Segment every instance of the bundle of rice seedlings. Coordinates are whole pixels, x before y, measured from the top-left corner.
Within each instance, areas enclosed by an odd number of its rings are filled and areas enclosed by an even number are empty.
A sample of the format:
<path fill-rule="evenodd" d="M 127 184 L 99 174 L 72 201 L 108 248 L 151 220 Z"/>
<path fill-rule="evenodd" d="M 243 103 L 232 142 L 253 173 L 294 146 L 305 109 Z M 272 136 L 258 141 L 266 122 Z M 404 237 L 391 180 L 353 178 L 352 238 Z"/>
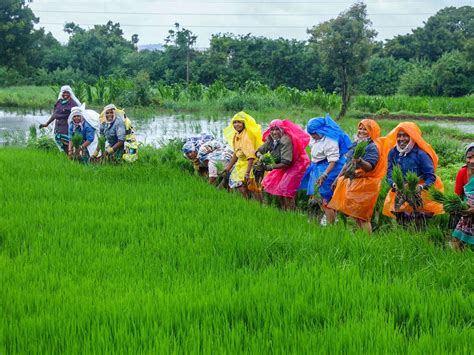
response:
<path fill-rule="evenodd" d="M 456 194 L 452 193 L 444 193 L 440 191 L 434 187 L 431 187 L 429 191 L 430 196 L 432 200 L 439 203 L 443 205 L 444 210 L 449 214 L 454 215 L 459 214 L 469 209 L 469 205 L 464 201 Z"/>
<path fill-rule="evenodd" d="M 395 165 L 393 168 L 392 173 L 392 179 L 395 185 L 396 189 L 395 201 L 394 206 L 394 207 L 397 212 L 406 201 L 405 190 L 405 182 L 404 178 L 403 173 L 399 165 Z"/>
<path fill-rule="evenodd" d="M 274 158 L 270 152 L 268 152 L 261 156 L 259 160 L 261 164 L 265 165 L 263 166 L 268 166 L 276 164 Z"/>
<path fill-rule="evenodd" d="M 225 168 L 224 164 L 220 161 L 216 163 L 215 166 L 217 170 L 219 173 L 223 172 Z"/>
<path fill-rule="evenodd" d="M 29 141 L 34 142 L 37 140 L 37 130 L 35 125 L 31 125 L 29 129 Z"/>
<path fill-rule="evenodd" d="M 83 139 L 83 135 L 81 133 L 75 132 L 72 137 L 71 142 L 72 140 L 72 144 L 75 149 L 78 149 L 82 143 Z"/>
<path fill-rule="evenodd" d="M 394 183 L 396 186 L 397 190 L 402 191 L 404 188 L 404 178 L 403 173 L 399 165 L 394 165 L 393 169 L 392 170 L 392 179 Z"/>
<path fill-rule="evenodd" d="M 358 143 L 354 149 L 353 160 L 355 160 L 361 158 L 365 155 L 367 147 L 369 143 L 368 141 L 365 141 Z M 349 178 L 351 180 L 355 178 L 356 165 L 351 161 L 349 165 L 344 174 L 345 178 Z"/>
<path fill-rule="evenodd" d="M 408 203 L 413 209 L 415 211 L 421 207 L 422 207 L 423 203 L 421 196 L 421 192 L 417 191 L 418 185 L 420 180 L 416 173 L 409 171 L 405 177 L 406 183 L 406 187 L 404 192 L 406 199 Z"/>
<path fill-rule="evenodd" d="M 421 193 L 417 191 L 417 189 L 419 182 L 419 178 L 415 172 L 409 171 L 405 177 L 399 165 L 394 165 L 392 172 L 392 179 L 395 185 L 396 189 L 395 203 L 394 207 L 397 212 L 406 201 L 413 209 L 415 211 L 421 207 L 422 207 L 422 202 Z"/>
<path fill-rule="evenodd" d="M 318 209 L 321 208 L 323 201 L 323 199 L 321 195 L 319 189 L 319 187 L 316 183 L 315 185 L 314 194 L 309 198 L 308 203 L 308 207 L 310 208 L 314 208 Z"/>
<path fill-rule="evenodd" d="M 102 135 L 100 135 L 98 140 L 98 144 L 99 148 L 103 155 L 105 153 L 106 139 L 106 137 Z"/>

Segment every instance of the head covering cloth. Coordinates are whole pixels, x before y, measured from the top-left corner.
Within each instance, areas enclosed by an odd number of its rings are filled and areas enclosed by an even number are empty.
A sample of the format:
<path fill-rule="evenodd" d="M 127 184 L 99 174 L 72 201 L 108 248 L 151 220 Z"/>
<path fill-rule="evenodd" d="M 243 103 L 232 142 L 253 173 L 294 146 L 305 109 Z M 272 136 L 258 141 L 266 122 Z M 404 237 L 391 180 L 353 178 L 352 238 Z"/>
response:
<path fill-rule="evenodd" d="M 249 137 L 252 141 L 256 150 L 263 144 L 262 138 L 261 125 L 257 124 L 254 118 L 248 114 L 242 111 L 233 116 L 230 122 L 229 126 L 224 129 L 224 137 L 228 144 L 233 148 L 233 143 L 234 137 L 237 132 L 233 126 L 234 121 L 239 121 L 243 122 L 246 131 Z"/>
<path fill-rule="evenodd" d="M 263 140 L 267 141 L 271 133 L 272 129 L 278 128 L 286 135 L 290 138 L 293 146 L 293 156 L 291 164 L 288 168 L 282 169 L 275 169 L 266 175 L 262 182 L 262 185 L 267 193 L 278 196 L 282 196 L 291 198 L 295 197 L 302 178 L 310 161 L 306 149 L 311 137 L 300 127 L 296 124 L 288 120 L 282 120 L 278 119 L 272 121 L 266 130 L 263 135 Z"/>
<path fill-rule="evenodd" d="M 344 155 L 350 148 L 352 144 L 350 138 L 330 116 L 328 113 L 325 117 L 319 117 L 313 118 L 308 122 L 307 127 L 307 132 L 310 134 L 317 134 L 331 139 L 338 142 L 339 146 L 340 156 Z"/>
<path fill-rule="evenodd" d="M 63 86 L 62 86 L 59 93 L 57 101 L 58 100 L 62 99 L 62 97 L 64 92 L 69 92 L 70 94 L 70 98 L 77 103 L 78 106 L 81 106 L 81 102 L 79 100 L 75 95 L 71 87 L 67 85 Z"/>
<path fill-rule="evenodd" d="M 386 143 L 389 150 L 397 145 L 397 136 L 400 131 L 404 131 L 408 136 L 409 134 L 410 139 L 414 141 L 418 147 L 429 155 L 433 161 L 435 173 L 438 165 L 438 157 L 431 145 L 426 142 L 422 137 L 422 133 L 419 127 L 413 122 L 400 122 L 386 137 Z"/>
<path fill-rule="evenodd" d="M 263 141 L 266 142 L 271 133 L 271 130 L 277 128 L 279 129 L 291 139 L 293 146 L 293 159 L 295 159 L 302 154 L 306 154 L 306 148 L 310 140 L 310 136 L 301 128 L 296 124 L 288 120 L 284 120 L 276 119 L 278 120 L 273 120 L 263 134 Z"/>
<path fill-rule="evenodd" d="M 185 157 L 188 158 L 187 155 L 188 154 L 192 152 L 196 152 L 197 153 L 200 147 L 203 143 L 209 142 L 215 139 L 213 135 L 205 133 L 203 133 L 199 136 L 196 136 L 187 138 L 184 143 L 182 149 L 183 152 Z"/>
<path fill-rule="evenodd" d="M 474 142 L 473 142 L 468 145 L 467 146 L 465 149 L 464 156 L 466 158 L 469 151 L 473 149 L 474 149 Z"/>
<path fill-rule="evenodd" d="M 438 157 L 433 148 L 422 137 L 421 129 L 414 122 L 400 122 L 386 137 L 386 144 L 388 151 L 397 145 L 397 136 L 400 131 L 404 131 L 417 146 L 432 158 L 435 174 L 438 166 Z M 429 193 L 425 189 L 421 193 L 421 197 L 423 201 L 422 206 L 416 211 L 431 213 L 435 215 L 444 213 L 442 205 L 431 200 Z M 391 213 L 394 209 L 395 194 L 393 191 L 389 191 L 385 200 L 383 210 L 383 214 L 390 217 L 396 217 Z M 436 176 L 436 179 L 433 185 L 440 191 L 444 191 L 444 186 L 439 176 Z M 406 202 L 397 212 L 403 212 L 412 213 L 413 209 Z"/>

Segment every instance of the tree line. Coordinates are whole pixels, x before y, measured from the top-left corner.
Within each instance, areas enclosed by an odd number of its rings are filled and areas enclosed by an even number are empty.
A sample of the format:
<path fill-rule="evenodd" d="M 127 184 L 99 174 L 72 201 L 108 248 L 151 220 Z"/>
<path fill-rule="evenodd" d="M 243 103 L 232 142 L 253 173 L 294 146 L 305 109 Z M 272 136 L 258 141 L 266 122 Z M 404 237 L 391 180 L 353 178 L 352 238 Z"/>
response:
<path fill-rule="evenodd" d="M 384 42 L 377 41 L 375 32 L 368 17 L 365 3 L 356 3 L 337 17 L 308 29 L 308 39 L 304 41 L 227 33 L 214 34 L 207 49 L 201 52 L 195 48 L 196 38 L 192 31 L 177 24 L 168 32 L 163 51 L 137 50 L 138 34 L 129 39 L 124 38 L 120 24 L 110 21 L 87 30 L 73 23 L 67 23 L 63 28 L 69 35 L 69 41 L 63 45 L 43 29 L 35 30 L 34 25 L 39 21 L 25 0 L 4 0 L 0 6 L 0 86 L 24 84 L 41 85 L 72 83 L 80 80 L 94 84 L 99 77 L 134 78 L 140 75 L 152 81 L 166 84 L 188 82 L 210 85 L 216 81 L 221 81 L 230 89 L 240 87 L 250 80 L 260 82 L 273 88 L 283 85 L 304 90 L 320 87 L 327 92 L 338 92 L 344 102 L 349 103 L 351 96 L 357 93 L 385 95 L 400 93 L 411 95 L 442 96 L 460 96 L 472 94 L 474 85 L 474 6 L 446 7 L 427 20 L 424 25 L 405 35 L 399 35 Z"/>

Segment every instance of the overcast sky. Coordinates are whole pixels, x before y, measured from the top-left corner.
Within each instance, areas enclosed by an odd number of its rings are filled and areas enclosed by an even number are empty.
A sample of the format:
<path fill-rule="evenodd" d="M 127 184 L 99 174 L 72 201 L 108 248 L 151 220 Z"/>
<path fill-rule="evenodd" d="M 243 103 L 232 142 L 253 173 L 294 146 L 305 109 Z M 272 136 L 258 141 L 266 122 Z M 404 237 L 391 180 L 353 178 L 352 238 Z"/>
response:
<path fill-rule="evenodd" d="M 302 40 L 307 39 L 306 29 L 332 18 L 349 7 L 354 2 L 343 0 L 296 0 L 292 1 L 276 0 L 179 0 L 175 1 L 165 0 L 77 0 L 73 1 L 43 0 L 34 0 L 31 6 L 36 16 L 40 18 L 39 26 L 51 32 L 60 42 L 67 43 L 68 35 L 62 31 L 65 22 L 74 22 L 87 29 L 96 24 L 104 24 L 109 20 L 120 23 L 126 38 L 130 39 L 133 33 L 139 34 L 139 45 L 162 43 L 169 29 L 177 22 L 198 36 L 197 47 L 207 47 L 212 34 L 229 32 L 237 34 L 248 34 L 275 38 L 279 37 Z M 419 26 L 439 10 L 447 6 L 474 6 L 474 0 L 367 0 L 368 13 L 380 40 L 391 38 L 398 34 L 404 34 Z"/>

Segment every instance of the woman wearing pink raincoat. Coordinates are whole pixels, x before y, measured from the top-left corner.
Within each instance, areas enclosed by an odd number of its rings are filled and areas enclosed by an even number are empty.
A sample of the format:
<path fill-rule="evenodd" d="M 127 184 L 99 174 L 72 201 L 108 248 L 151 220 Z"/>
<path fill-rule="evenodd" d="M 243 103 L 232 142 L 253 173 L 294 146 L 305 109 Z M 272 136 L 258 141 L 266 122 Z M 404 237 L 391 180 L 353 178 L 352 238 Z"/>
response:
<path fill-rule="evenodd" d="M 257 150 L 257 157 L 262 157 L 265 153 L 270 152 L 275 162 L 275 165 L 265 165 L 265 170 L 269 171 L 262 182 L 265 192 L 274 195 L 279 196 L 280 207 L 283 209 L 295 209 L 295 197 L 300 184 L 301 180 L 310 161 L 305 149 L 309 143 L 310 137 L 304 130 L 294 123 L 288 120 L 273 120 L 268 128 L 263 135 L 264 144 Z"/>

